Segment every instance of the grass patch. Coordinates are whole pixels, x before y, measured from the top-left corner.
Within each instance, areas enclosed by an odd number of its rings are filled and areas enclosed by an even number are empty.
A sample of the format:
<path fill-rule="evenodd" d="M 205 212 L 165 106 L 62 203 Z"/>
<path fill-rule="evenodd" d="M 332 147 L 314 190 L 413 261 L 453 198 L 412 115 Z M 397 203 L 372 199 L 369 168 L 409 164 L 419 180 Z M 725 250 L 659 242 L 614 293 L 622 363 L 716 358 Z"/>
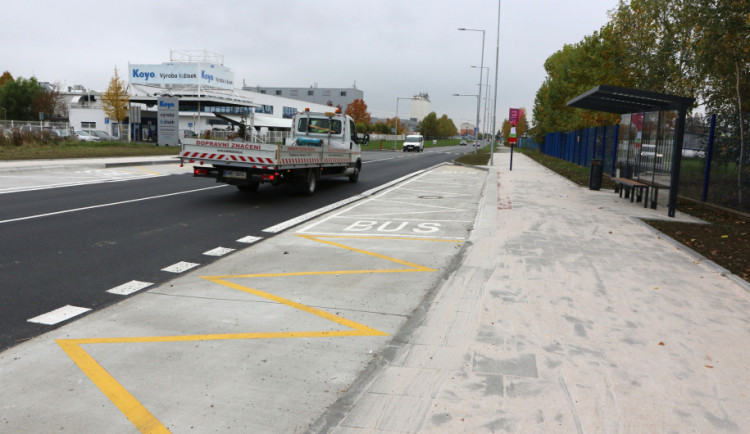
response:
<path fill-rule="evenodd" d="M 660 220 L 656 221 L 650 220 L 645 222 L 673 239 L 692 249 L 750 283 L 750 219 L 745 215 L 722 210 L 686 200 L 678 200 L 677 210 L 709 222 L 708 225 L 694 224 Z M 521 152 L 548 168 L 582 186 L 588 186 L 588 169 L 532 150 L 522 150 Z M 602 184 L 602 189 L 613 189 L 614 185 L 605 175 Z"/>
<path fill-rule="evenodd" d="M 403 140 L 396 140 L 394 149 L 394 140 L 375 140 L 362 147 L 362 150 L 366 150 L 370 151 L 377 150 L 381 150 L 381 143 L 382 145 L 382 150 L 399 151 L 403 151 Z M 455 146 L 459 146 L 461 139 L 437 139 L 435 144 L 432 140 L 425 140 L 425 148 Z"/>
<path fill-rule="evenodd" d="M 482 148 L 477 151 L 477 153 L 469 152 L 455 159 L 454 161 L 461 164 L 472 165 L 488 165 L 490 157 L 490 152 L 488 148 Z"/>
<path fill-rule="evenodd" d="M 56 159 L 67 158 L 125 157 L 132 156 L 147 156 L 178 155 L 180 147 L 160 147 L 153 144 L 141 143 L 132 143 L 112 141 L 113 142 L 49 142 L 27 143 L 21 146 L 6 145 L 0 147 L 0 160 Z"/>
<path fill-rule="evenodd" d="M 572 181 L 581 186 L 588 187 L 589 181 L 590 169 L 582 166 L 549 156 L 537 150 L 527 149 L 516 149 L 513 151 L 523 153 L 553 171 Z M 602 180 L 602 189 L 614 189 L 614 184 L 605 173 Z"/>

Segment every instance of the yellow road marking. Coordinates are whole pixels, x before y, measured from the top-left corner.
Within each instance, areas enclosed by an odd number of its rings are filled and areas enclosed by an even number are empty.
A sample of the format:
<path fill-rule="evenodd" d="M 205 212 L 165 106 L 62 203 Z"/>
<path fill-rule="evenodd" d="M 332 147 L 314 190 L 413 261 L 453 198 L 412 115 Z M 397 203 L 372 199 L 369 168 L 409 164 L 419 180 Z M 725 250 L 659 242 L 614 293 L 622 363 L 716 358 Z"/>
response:
<path fill-rule="evenodd" d="M 156 175 L 161 175 L 161 173 L 148 169 L 145 168 L 140 166 L 136 166 L 137 168 L 147 172 L 149 172 Z"/>
<path fill-rule="evenodd" d="M 57 342 L 68 355 L 104 394 L 111 400 L 141 433 L 169 433 L 169 430 L 120 384 L 79 345 L 65 340 L 57 340 Z"/>
<path fill-rule="evenodd" d="M 408 268 L 397 269 L 349 270 L 287 273 L 263 273 L 220 276 L 201 276 L 205 280 L 236 290 L 267 299 L 320 317 L 350 329 L 348 330 L 249 333 L 194 335 L 139 337 L 123 337 L 68 339 L 60 339 L 55 341 L 71 359 L 89 378 L 117 407 L 141 433 L 167 433 L 171 432 L 90 355 L 83 349 L 82 345 L 94 344 L 141 343 L 156 343 L 219 340 L 337 337 L 370 336 L 387 336 L 387 333 L 310 306 L 305 305 L 285 298 L 229 281 L 230 278 L 277 277 L 315 275 L 420 272 L 438 271 L 431 268 L 361 249 L 330 241 L 323 240 L 320 238 L 386 239 L 422 241 L 459 242 L 450 240 L 417 238 L 338 236 L 318 236 L 297 234 L 299 237 L 403 265 Z"/>

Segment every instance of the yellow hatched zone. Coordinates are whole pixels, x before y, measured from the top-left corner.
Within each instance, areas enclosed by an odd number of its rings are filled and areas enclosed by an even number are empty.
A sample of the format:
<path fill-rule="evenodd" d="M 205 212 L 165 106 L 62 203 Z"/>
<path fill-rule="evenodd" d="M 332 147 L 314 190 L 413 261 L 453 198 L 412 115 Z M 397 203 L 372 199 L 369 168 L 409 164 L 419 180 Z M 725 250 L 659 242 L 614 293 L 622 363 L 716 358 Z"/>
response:
<path fill-rule="evenodd" d="M 391 273 L 433 272 L 437 270 L 425 266 L 366 250 L 346 245 L 334 240 L 351 239 L 368 239 L 452 243 L 460 243 L 461 241 L 438 239 L 387 237 L 324 236 L 296 234 L 301 238 L 366 255 L 403 266 L 398 268 L 355 270 L 288 272 L 290 273 L 261 273 L 214 276 L 201 276 L 201 278 L 220 285 L 290 307 L 323 318 L 348 329 L 342 330 L 271 332 L 168 336 L 61 339 L 55 341 L 72 360 L 141 433 L 170 433 L 168 429 L 84 349 L 84 345 L 103 344 L 114 344 L 227 340 L 294 338 L 366 337 L 387 336 L 387 333 L 328 312 L 266 292 L 233 282 L 232 279 L 248 278 L 306 276 L 340 274 L 366 274 Z"/>

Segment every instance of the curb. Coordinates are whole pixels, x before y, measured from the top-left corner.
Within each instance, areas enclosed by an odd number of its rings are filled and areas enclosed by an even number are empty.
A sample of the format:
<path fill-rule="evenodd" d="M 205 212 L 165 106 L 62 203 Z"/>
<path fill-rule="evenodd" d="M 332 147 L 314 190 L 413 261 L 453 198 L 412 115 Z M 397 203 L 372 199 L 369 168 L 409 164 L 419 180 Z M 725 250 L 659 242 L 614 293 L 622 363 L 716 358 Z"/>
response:
<path fill-rule="evenodd" d="M 40 160 L 40 161 L 51 162 L 47 164 L 22 165 L 3 167 L 0 164 L 0 173 L 37 172 L 52 170 L 87 168 L 93 168 L 98 169 L 135 166 L 176 164 L 180 163 L 176 156 L 173 160 L 148 160 L 136 161 L 114 162 L 103 162 L 94 160 L 77 162 L 63 163 L 55 163 L 54 160 Z"/>

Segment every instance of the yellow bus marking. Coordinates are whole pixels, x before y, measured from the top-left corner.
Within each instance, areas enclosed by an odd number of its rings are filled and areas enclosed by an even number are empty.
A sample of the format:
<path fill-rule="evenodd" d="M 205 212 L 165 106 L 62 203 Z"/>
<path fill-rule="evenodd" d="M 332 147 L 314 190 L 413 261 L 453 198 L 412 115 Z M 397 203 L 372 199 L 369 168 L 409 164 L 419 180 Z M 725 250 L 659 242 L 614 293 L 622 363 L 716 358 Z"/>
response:
<path fill-rule="evenodd" d="M 229 281 L 230 278 L 278 277 L 318 275 L 394 273 L 413 272 L 429 272 L 438 270 L 402 260 L 335 242 L 323 240 L 322 238 L 375 239 L 386 239 L 420 241 L 459 242 L 450 240 L 415 238 L 340 236 L 318 236 L 297 234 L 299 237 L 403 265 L 408 268 L 394 269 L 350 270 L 308 272 L 244 274 L 221 276 L 200 276 L 209 281 L 236 290 L 267 299 L 320 317 L 350 329 L 348 330 L 249 333 L 167 336 L 91 338 L 75 339 L 59 339 L 55 341 L 71 359 L 89 378 L 115 405 L 140 432 L 149 434 L 166 433 L 171 432 L 85 350 L 82 345 L 96 344 L 141 343 L 157 343 L 221 340 L 338 337 L 369 336 L 387 336 L 387 333 L 327 312 L 275 295 Z"/>

